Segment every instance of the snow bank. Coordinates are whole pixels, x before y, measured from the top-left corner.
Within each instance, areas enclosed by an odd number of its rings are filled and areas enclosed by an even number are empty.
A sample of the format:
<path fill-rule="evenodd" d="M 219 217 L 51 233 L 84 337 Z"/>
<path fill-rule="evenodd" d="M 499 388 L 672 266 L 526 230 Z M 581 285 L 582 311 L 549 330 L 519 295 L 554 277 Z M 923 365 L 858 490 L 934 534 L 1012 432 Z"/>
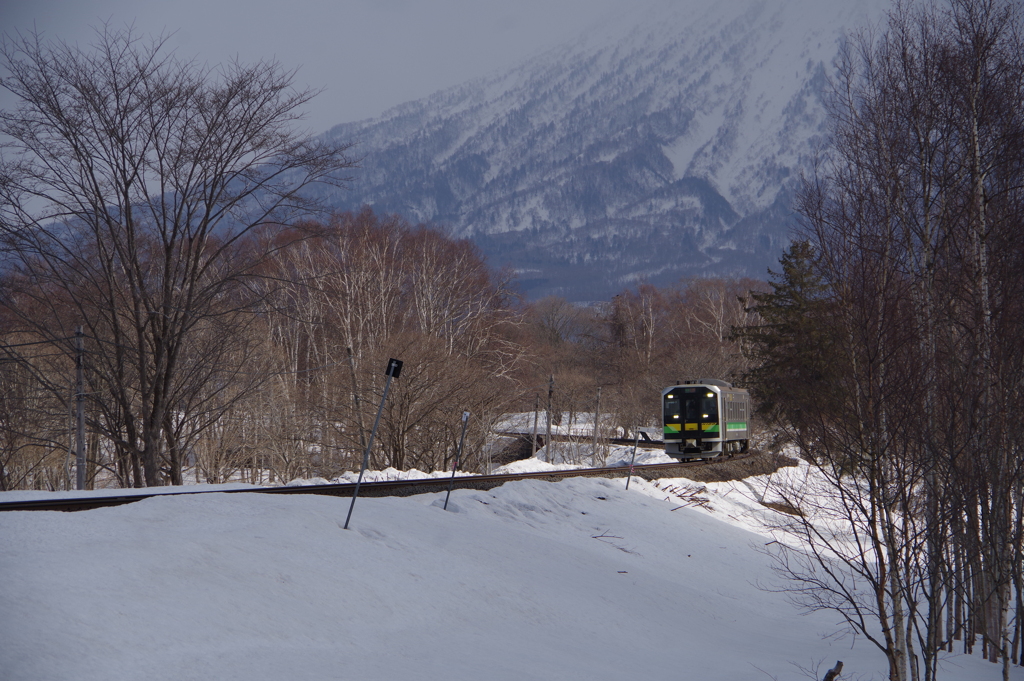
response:
<path fill-rule="evenodd" d="M 758 588 L 775 578 L 759 548 L 766 539 L 731 523 L 743 514 L 742 487 L 710 492 L 712 511 L 655 498 L 636 479 L 626 492 L 624 479 L 573 479 L 555 483 L 521 480 L 487 492 L 456 490 L 447 513 L 440 508 L 444 494 L 358 500 L 349 531 L 342 529 L 350 500 L 325 496 L 212 494 L 161 496 L 125 506 L 76 513 L 10 512 L 0 514 L 0 640 L 0 668 L 7 679 L 102 681 L 330 679 L 560 680 L 805 678 L 798 668 L 829 668 L 840 658 L 851 678 L 885 678 L 884 658 L 863 641 L 835 640 L 837 618 L 825 612 L 802 616 L 779 594 Z M 997 668 L 975 659 L 955 658 L 943 679 L 996 678 Z"/>

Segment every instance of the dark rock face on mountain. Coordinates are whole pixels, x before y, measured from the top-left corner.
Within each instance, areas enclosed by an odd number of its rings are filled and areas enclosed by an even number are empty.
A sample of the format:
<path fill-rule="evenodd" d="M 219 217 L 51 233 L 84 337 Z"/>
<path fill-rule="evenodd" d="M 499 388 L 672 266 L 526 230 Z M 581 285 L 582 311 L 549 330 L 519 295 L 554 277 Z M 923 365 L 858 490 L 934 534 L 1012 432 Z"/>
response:
<path fill-rule="evenodd" d="M 521 287 L 531 298 L 554 293 L 575 300 L 599 300 L 643 279 L 662 285 L 686 276 L 765 276 L 788 242 L 796 220 L 790 202 L 824 134 L 822 95 L 845 29 L 862 25 L 880 12 L 878 3 L 835 0 L 740 0 L 728 3 L 691 0 L 648 8 L 632 27 L 619 20 L 503 74 L 477 80 L 389 110 L 381 118 L 336 126 L 328 135 L 357 143 L 356 154 L 363 158 L 350 189 L 327 197 L 338 209 L 355 210 L 364 204 L 417 221 L 434 222 L 478 243 L 494 266 L 510 265 L 517 270 Z"/>

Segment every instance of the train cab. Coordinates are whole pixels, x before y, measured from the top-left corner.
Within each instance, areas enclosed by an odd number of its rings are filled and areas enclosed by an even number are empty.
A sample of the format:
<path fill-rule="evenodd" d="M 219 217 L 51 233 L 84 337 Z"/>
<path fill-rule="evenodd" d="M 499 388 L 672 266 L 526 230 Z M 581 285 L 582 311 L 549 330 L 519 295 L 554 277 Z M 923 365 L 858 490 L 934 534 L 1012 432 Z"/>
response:
<path fill-rule="evenodd" d="M 728 382 L 716 379 L 699 379 L 666 388 L 662 394 L 663 416 L 663 429 L 666 454 L 679 459 L 716 457 L 724 453 L 729 455 L 747 451 L 749 444 L 749 430 L 750 400 L 748 390 L 735 388 Z"/>

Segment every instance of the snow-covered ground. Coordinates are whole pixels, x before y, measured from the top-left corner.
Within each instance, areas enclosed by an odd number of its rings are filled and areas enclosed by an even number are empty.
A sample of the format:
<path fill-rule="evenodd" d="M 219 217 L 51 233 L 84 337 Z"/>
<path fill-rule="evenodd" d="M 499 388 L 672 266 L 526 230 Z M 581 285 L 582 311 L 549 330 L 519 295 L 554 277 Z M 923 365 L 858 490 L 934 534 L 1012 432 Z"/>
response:
<path fill-rule="evenodd" d="M 549 679 L 818 679 L 838 660 L 844 660 L 844 679 L 885 679 L 885 659 L 865 641 L 839 636 L 838 617 L 826 612 L 803 614 L 770 587 L 777 580 L 762 549 L 770 540 L 760 521 L 774 513 L 759 503 L 769 485 L 766 478 L 708 485 L 681 479 L 656 481 L 606 479 L 573 478 L 561 482 L 519 481 L 485 492 L 456 489 L 446 513 L 442 495 L 358 499 L 349 530 L 342 530 L 350 499 L 335 497 L 217 494 L 159 496 L 129 505 L 77 513 L 7 512 L 0 516 L 0 678 L 14 680 L 104 680 L 444 679 L 454 681 Z M 944 662 L 942 678 L 958 681 L 999 677 L 998 666 L 955 655 Z M 787 469 L 775 475 L 805 475 L 805 470 Z"/>

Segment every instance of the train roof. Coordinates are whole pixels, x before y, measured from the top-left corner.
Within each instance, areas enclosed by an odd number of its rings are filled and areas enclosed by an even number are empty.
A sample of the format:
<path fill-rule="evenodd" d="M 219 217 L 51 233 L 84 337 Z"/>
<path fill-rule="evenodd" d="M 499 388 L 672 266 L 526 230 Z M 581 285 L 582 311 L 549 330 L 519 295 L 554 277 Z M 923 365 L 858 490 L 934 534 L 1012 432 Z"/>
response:
<path fill-rule="evenodd" d="M 700 385 L 714 387 L 734 391 L 747 393 L 748 391 L 744 388 L 738 388 L 728 381 L 717 379 L 703 378 L 705 379 L 695 379 L 678 382 L 665 389 L 670 390 L 675 387 L 680 386 L 696 386 Z"/>
<path fill-rule="evenodd" d="M 733 385 L 729 382 L 720 379 L 702 378 L 703 379 L 690 380 L 684 381 L 683 385 L 689 384 L 710 385 L 725 388 L 733 388 Z"/>

